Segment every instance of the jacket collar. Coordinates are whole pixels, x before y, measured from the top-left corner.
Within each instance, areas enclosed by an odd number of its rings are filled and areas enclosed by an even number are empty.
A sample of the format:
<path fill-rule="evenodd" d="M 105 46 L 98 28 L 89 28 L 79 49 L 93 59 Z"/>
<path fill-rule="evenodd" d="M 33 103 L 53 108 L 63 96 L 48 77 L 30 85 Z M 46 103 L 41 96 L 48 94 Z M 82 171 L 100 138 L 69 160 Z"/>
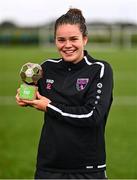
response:
<path fill-rule="evenodd" d="M 66 69 L 71 71 L 72 70 L 76 70 L 80 69 L 86 65 L 87 65 L 86 59 L 88 59 L 89 62 L 92 62 L 93 58 L 90 56 L 89 56 L 87 51 L 85 49 L 84 51 L 84 56 L 82 60 L 75 64 L 71 62 L 66 62 L 64 59 L 62 62 L 63 67 L 67 68 Z"/>

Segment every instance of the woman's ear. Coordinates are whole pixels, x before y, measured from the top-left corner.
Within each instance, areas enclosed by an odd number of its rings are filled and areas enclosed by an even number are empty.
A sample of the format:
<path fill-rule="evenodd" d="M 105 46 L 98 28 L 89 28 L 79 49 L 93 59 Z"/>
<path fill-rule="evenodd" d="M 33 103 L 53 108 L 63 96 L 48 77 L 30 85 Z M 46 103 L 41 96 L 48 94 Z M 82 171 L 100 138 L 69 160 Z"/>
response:
<path fill-rule="evenodd" d="M 88 37 L 86 36 L 83 37 L 84 45 L 85 46 L 86 45 L 88 41 Z"/>

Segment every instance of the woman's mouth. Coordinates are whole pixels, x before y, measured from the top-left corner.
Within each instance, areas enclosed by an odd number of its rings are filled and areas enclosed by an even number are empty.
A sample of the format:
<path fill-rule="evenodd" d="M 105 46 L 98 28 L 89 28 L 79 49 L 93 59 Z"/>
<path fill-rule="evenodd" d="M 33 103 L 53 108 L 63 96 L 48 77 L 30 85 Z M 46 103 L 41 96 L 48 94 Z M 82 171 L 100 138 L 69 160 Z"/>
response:
<path fill-rule="evenodd" d="M 63 50 L 63 53 L 67 55 L 67 56 L 71 56 L 76 50 Z"/>

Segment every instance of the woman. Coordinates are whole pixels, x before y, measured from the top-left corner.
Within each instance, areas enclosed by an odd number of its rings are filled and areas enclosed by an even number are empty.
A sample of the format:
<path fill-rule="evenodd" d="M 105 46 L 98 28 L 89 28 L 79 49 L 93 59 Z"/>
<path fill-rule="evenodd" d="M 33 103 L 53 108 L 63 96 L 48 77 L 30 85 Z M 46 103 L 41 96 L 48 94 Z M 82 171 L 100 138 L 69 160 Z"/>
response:
<path fill-rule="evenodd" d="M 55 23 L 55 42 L 58 50 L 61 56 L 59 59 L 47 59 L 42 65 L 44 74 L 38 85 L 39 89 L 37 93 L 37 99 L 32 101 L 23 100 L 19 99 L 18 92 L 16 98 L 17 103 L 21 106 L 29 105 L 45 112 L 44 123 L 41 135 L 38 152 L 37 161 L 37 166 L 35 176 L 36 179 L 101 179 L 106 178 L 105 174 L 106 164 L 105 140 L 104 137 L 106 122 L 112 101 L 112 94 L 113 84 L 112 71 L 110 66 L 107 62 L 93 59 L 84 48 L 88 41 L 87 30 L 84 17 L 79 9 L 70 9 L 67 13 L 58 18 Z"/>

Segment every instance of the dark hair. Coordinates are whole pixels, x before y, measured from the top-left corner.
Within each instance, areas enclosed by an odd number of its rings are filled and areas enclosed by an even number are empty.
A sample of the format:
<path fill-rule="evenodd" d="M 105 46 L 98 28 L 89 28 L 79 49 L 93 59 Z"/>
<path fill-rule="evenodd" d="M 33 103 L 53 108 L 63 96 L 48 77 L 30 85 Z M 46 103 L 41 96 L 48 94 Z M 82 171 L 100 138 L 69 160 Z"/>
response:
<path fill-rule="evenodd" d="M 75 25 L 73 24 L 78 24 L 81 32 L 83 36 L 87 36 L 88 32 L 87 31 L 86 23 L 85 19 L 82 14 L 81 10 L 74 8 L 70 8 L 67 13 L 61 16 L 56 20 L 54 30 L 54 36 L 56 36 L 56 31 L 58 27 L 59 26 L 65 24 L 70 24 Z"/>

